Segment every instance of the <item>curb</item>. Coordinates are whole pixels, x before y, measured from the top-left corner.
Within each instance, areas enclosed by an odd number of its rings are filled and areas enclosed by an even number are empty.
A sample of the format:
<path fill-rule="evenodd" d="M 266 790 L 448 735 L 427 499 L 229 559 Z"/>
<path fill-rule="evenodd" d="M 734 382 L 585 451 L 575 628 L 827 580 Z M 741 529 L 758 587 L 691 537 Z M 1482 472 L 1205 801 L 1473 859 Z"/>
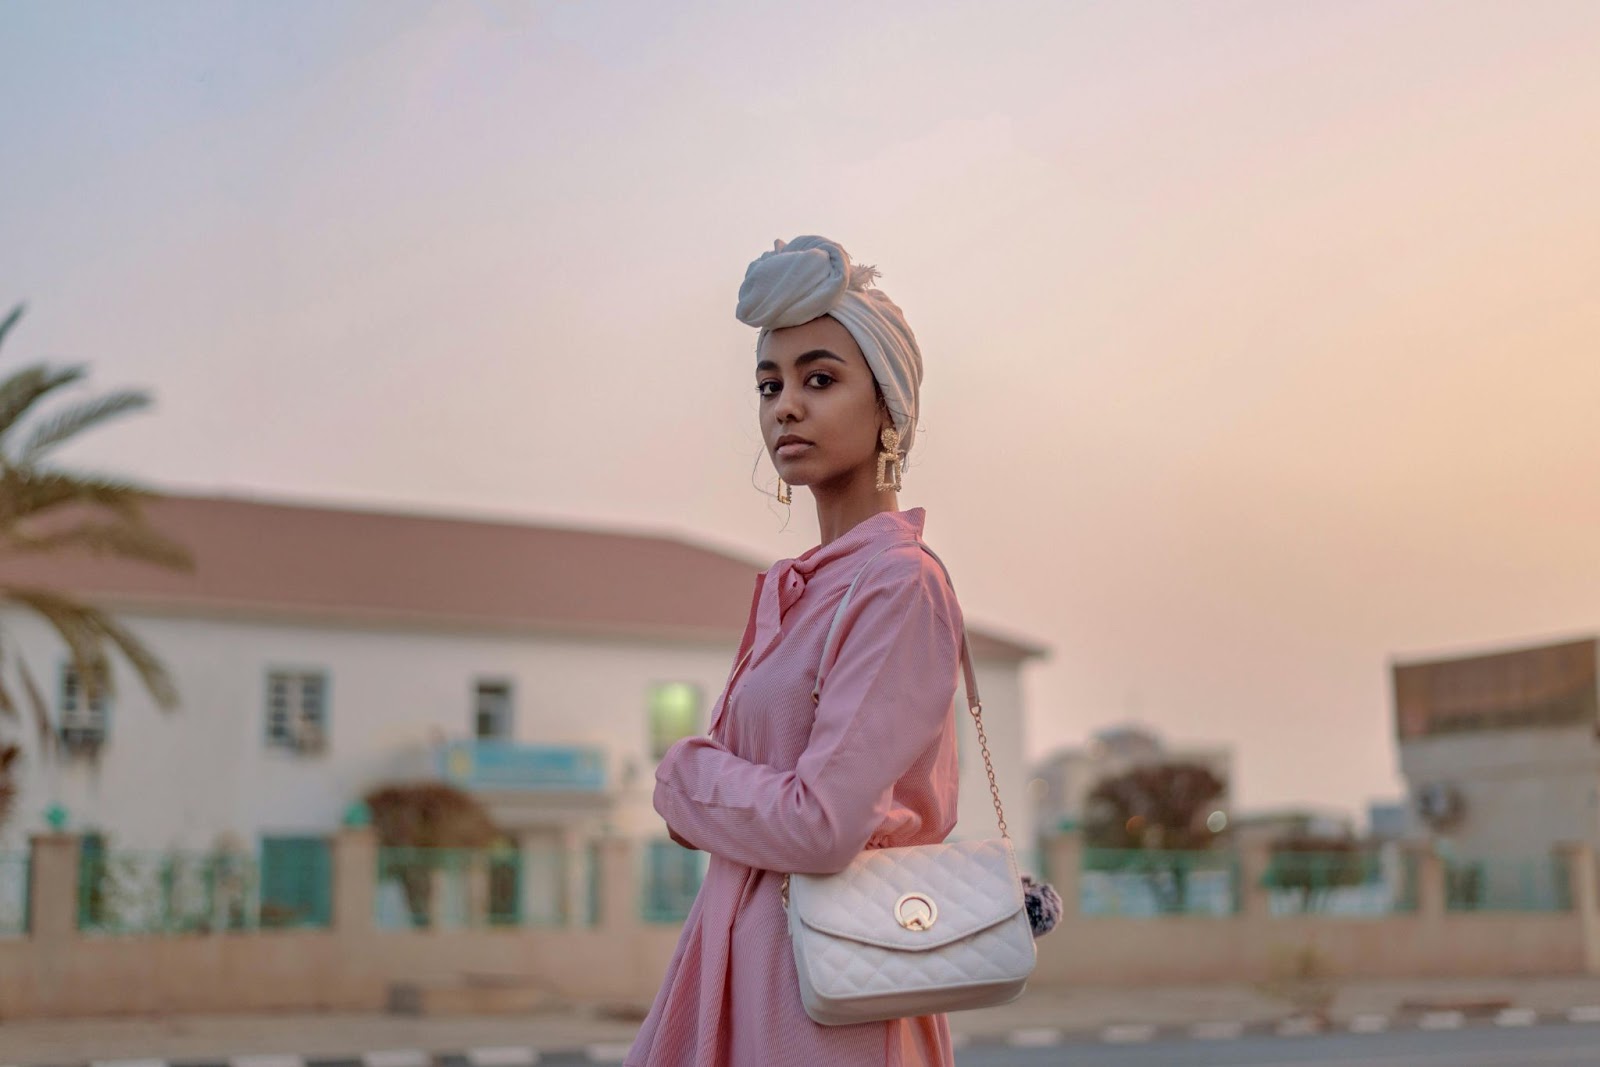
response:
<path fill-rule="evenodd" d="M 1324 1028 L 1310 1018 L 1291 1018 L 1273 1022 L 1207 1021 L 1177 1025 L 1126 1023 L 1075 1031 L 1038 1027 L 984 1035 L 952 1034 L 955 1048 L 986 1047 L 1038 1048 L 1074 1044 L 1140 1044 L 1163 1040 L 1226 1041 L 1255 1036 L 1311 1038 L 1332 1033 L 1371 1034 L 1409 1030 L 1438 1031 L 1485 1028 L 1524 1028 L 1539 1025 L 1600 1025 L 1600 1004 L 1558 1011 L 1506 1008 L 1491 1016 L 1475 1018 L 1458 1011 L 1434 1011 L 1412 1016 L 1357 1015 Z M 611 1042 L 561 1050 L 543 1050 L 522 1046 L 471 1049 L 448 1053 L 431 1053 L 418 1049 L 375 1050 L 356 1055 L 323 1058 L 286 1054 L 244 1055 L 210 1059 L 111 1059 L 72 1063 L 0 1065 L 4 1067 L 573 1067 L 590 1064 L 620 1065 L 630 1045 Z"/>

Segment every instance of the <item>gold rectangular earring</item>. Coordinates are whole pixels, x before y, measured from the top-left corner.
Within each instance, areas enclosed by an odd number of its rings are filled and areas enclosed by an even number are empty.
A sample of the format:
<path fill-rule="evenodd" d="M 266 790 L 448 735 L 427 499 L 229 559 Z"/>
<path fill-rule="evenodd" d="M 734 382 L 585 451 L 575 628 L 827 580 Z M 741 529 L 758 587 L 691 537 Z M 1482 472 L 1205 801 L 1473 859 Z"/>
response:
<path fill-rule="evenodd" d="M 792 504 L 792 495 L 790 491 L 790 487 L 780 478 L 778 482 L 777 497 L 778 502 L 787 505 Z"/>
<path fill-rule="evenodd" d="M 888 490 L 901 491 L 901 466 L 903 455 L 899 450 L 899 435 L 893 427 L 886 427 L 879 436 L 882 447 L 877 456 L 877 466 L 876 487 L 879 491 Z M 889 475 L 892 469 L 892 480 Z"/>

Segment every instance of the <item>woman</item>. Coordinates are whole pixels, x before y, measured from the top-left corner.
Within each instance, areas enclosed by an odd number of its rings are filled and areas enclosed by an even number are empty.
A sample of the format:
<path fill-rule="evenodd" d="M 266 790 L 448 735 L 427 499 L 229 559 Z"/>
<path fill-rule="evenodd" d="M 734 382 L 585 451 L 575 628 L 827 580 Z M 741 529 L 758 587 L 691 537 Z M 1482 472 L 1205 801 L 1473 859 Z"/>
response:
<path fill-rule="evenodd" d="M 949 1029 L 943 1015 L 846 1026 L 818 1026 L 802 1008 L 780 889 L 783 872 L 835 873 L 864 848 L 939 843 L 956 822 L 957 762 L 952 703 L 958 677 L 963 616 L 938 564 L 916 545 L 923 530 L 924 509 L 898 510 L 899 468 L 916 430 L 922 363 L 916 342 L 898 307 L 872 285 L 876 270 L 851 264 L 842 247 L 812 235 L 777 245 L 750 265 L 739 295 L 738 318 L 759 329 L 755 373 L 762 437 L 780 476 L 779 500 L 796 484 L 811 488 L 822 541 L 796 558 L 779 561 L 759 579 L 729 685 L 714 708 L 711 732 L 673 745 L 657 768 L 654 803 L 678 843 L 710 853 L 708 869 L 657 997 L 625 1062 L 630 1067 L 820 1067 L 953 1065 Z M 826 636 L 846 589 L 859 573 L 862 577 L 839 625 L 818 702 L 811 695 Z"/>

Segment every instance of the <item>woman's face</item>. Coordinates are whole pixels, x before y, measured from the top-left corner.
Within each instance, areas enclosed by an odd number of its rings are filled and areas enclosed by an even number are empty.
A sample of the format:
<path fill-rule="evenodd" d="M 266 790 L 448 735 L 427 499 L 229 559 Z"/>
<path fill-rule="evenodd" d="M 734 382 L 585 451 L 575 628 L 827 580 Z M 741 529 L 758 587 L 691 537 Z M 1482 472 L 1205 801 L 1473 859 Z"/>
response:
<path fill-rule="evenodd" d="M 782 480 L 792 485 L 816 486 L 854 475 L 863 468 L 874 478 L 880 428 L 890 424 L 878 401 L 875 381 L 862 352 L 847 329 L 831 316 L 824 315 L 801 325 L 775 330 L 766 335 L 757 354 L 756 381 L 760 398 L 760 424 L 765 445 Z"/>

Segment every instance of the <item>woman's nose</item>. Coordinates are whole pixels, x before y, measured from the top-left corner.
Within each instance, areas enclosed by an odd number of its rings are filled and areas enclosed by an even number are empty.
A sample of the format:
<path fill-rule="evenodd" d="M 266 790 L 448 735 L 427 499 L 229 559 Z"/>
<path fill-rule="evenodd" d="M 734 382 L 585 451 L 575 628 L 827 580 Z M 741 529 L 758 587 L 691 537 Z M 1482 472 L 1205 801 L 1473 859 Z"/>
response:
<path fill-rule="evenodd" d="M 803 413 L 802 399 L 798 388 L 785 387 L 779 394 L 773 409 L 774 418 L 780 423 L 792 422 L 799 418 Z"/>

